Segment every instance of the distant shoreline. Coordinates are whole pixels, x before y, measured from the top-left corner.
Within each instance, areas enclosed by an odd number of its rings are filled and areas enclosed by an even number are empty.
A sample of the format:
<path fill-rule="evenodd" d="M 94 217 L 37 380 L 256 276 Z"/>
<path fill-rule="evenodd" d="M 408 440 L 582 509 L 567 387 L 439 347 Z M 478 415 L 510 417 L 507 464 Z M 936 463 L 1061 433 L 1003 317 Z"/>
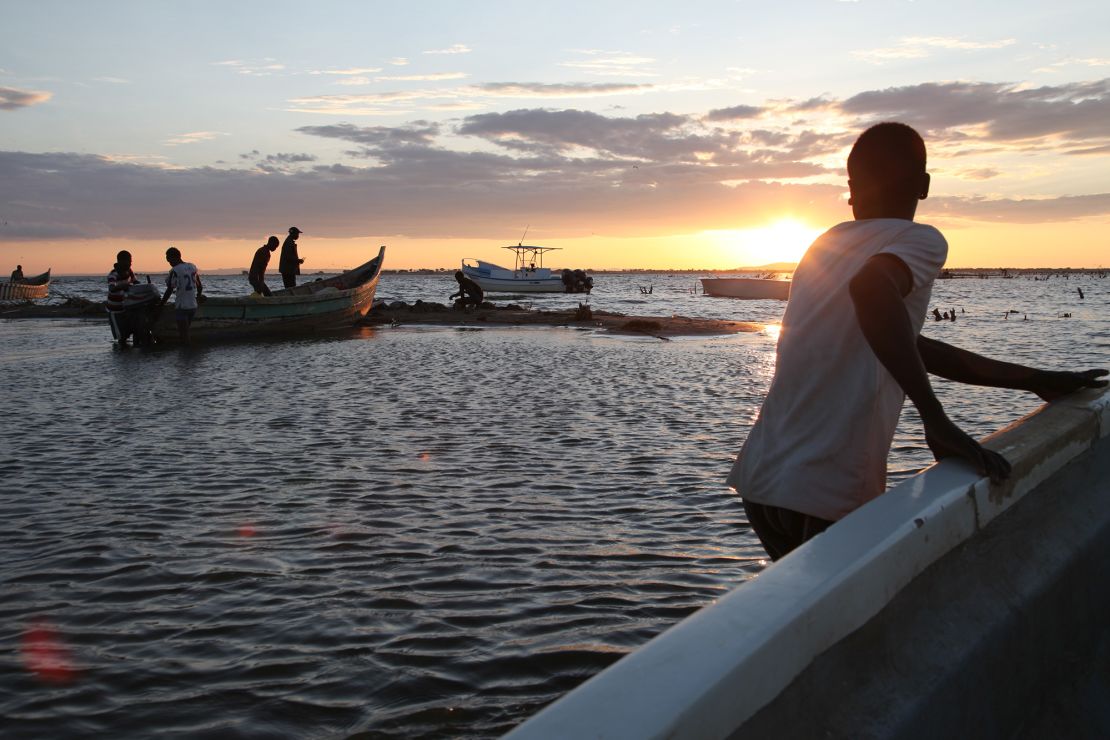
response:
<path fill-rule="evenodd" d="M 759 267 L 673 269 L 628 268 L 624 269 L 585 269 L 587 273 L 597 275 L 672 275 L 676 274 L 693 275 L 750 274 L 773 272 L 788 273 L 796 270 L 796 264 L 782 263 Z M 971 274 L 977 276 L 982 274 L 997 276 L 1005 275 L 1084 274 L 1103 275 L 1110 274 L 1110 267 L 1081 268 L 1071 267 L 1060 268 L 968 267 L 952 267 L 945 270 L 955 275 Z M 439 268 L 383 269 L 382 275 L 452 275 L 457 268 Z M 203 274 L 218 276 L 243 276 L 247 268 L 220 268 L 209 270 L 201 270 Z M 103 278 L 102 274 L 72 273 L 54 273 L 54 278 Z M 313 272 L 328 275 L 338 274 L 344 270 L 336 268 L 328 270 Z M 142 271 L 141 274 L 161 275 L 165 271 Z"/>

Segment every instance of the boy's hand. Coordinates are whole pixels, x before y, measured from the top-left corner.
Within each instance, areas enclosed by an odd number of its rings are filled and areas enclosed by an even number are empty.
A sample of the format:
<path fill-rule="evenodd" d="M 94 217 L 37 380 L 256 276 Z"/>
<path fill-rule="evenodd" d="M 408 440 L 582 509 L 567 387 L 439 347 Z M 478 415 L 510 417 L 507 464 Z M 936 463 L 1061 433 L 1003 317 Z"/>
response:
<path fill-rule="evenodd" d="M 1066 371 L 1038 371 L 1034 376 L 1030 384 L 1029 389 L 1045 401 L 1050 401 L 1081 389 L 1103 387 L 1107 386 L 1107 380 L 1097 380 L 1109 372 L 1105 369 L 1091 369 L 1082 372 Z"/>
<path fill-rule="evenodd" d="M 980 475 L 988 476 L 992 483 L 997 484 L 1009 477 L 1011 470 L 1009 462 L 1000 454 L 983 447 L 944 416 L 940 418 L 925 422 L 925 431 L 926 441 L 937 460 L 953 456 L 961 458 L 970 463 Z"/>

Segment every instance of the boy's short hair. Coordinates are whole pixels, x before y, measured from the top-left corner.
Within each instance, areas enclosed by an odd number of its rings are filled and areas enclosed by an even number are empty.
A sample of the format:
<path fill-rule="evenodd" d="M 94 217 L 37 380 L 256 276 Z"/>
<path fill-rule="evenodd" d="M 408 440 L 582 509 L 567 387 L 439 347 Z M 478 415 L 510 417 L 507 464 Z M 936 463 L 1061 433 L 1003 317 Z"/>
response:
<path fill-rule="evenodd" d="M 130 252 L 126 250 L 122 250 L 117 253 L 117 262 L 131 261 L 132 257 Z"/>
<path fill-rule="evenodd" d="M 860 179 L 883 183 L 894 183 L 926 173 L 926 149 L 922 137 L 911 126 L 896 122 L 884 122 L 873 126 L 864 131 L 855 142 L 847 160 L 849 179 Z"/>
<path fill-rule="evenodd" d="M 166 258 L 169 259 L 173 258 L 180 259 L 181 257 L 181 253 L 179 249 L 175 247 L 171 247 L 166 250 Z"/>

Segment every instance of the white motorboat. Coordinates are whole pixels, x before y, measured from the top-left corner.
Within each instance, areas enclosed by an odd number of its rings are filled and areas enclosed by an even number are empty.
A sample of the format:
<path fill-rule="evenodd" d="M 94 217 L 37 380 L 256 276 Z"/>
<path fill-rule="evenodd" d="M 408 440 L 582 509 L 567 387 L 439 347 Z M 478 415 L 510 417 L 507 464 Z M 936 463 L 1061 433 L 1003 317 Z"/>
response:
<path fill-rule="evenodd" d="M 588 292 L 592 286 L 592 279 L 579 270 L 555 272 L 542 266 L 543 254 L 560 248 L 519 245 L 503 247 L 514 252 L 515 257 L 513 270 L 486 261 L 473 258 L 463 258 L 461 269 L 466 276 L 472 279 L 486 292 L 538 293 Z"/>
<path fill-rule="evenodd" d="M 767 299 L 788 300 L 791 280 L 763 277 L 753 277 L 751 278 L 701 278 L 703 293 L 710 296 L 739 298 L 744 299 Z"/>

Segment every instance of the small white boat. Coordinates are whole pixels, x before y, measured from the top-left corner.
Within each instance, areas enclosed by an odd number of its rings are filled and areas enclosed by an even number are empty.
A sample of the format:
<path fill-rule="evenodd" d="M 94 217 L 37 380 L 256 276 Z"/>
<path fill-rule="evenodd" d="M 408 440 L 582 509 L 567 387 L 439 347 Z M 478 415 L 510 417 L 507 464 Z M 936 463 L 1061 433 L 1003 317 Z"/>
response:
<path fill-rule="evenodd" d="M 592 278 L 588 278 L 582 273 L 579 277 L 574 274 L 582 271 L 569 271 L 555 272 L 542 266 L 543 254 L 560 248 L 519 245 L 503 247 L 514 252 L 515 257 L 513 270 L 486 261 L 473 258 L 463 258 L 461 268 L 462 272 L 477 283 L 485 292 L 540 293 L 588 292 L 592 284 Z"/>
<path fill-rule="evenodd" d="M 703 293 L 710 296 L 739 298 L 744 299 L 765 299 L 788 300 L 791 280 L 761 277 L 751 278 L 701 278 Z"/>

